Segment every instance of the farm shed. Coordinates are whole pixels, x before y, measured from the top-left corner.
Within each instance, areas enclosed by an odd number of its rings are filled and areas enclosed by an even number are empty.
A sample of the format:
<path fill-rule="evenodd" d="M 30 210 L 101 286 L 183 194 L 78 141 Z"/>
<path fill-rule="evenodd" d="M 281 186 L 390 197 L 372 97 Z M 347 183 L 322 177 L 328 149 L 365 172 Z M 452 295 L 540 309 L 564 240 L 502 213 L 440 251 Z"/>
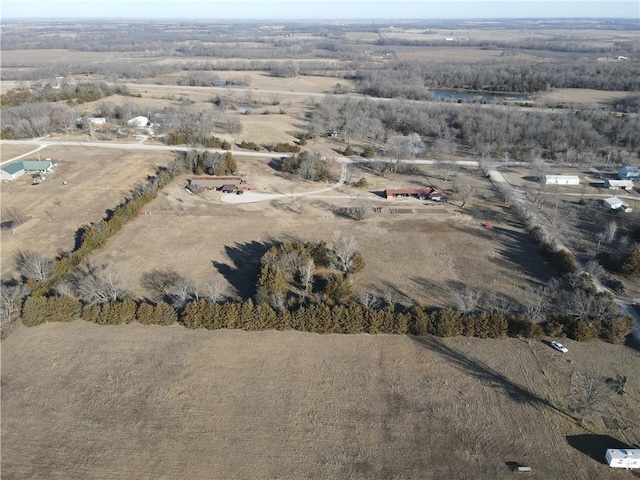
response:
<path fill-rule="evenodd" d="M 617 197 L 611 197 L 604 200 L 603 201 L 606 208 L 613 210 L 620 210 L 627 213 L 632 211 L 632 207 Z"/>
<path fill-rule="evenodd" d="M 607 449 L 605 457 L 608 465 L 613 468 L 622 468 L 631 469 L 640 468 L 640 449 Z"/>
<path fill-rule="evenodd" d="M 21 161 L 12 163 L 2 168 L 1 175 L 0 174 L 2 180 L 13 180 L 28 173 L 45 174 L 50 172 L 56 164 L 49 159 L 45 161 Z"/>
<path fill-rule="evenodd" d="M 550 185 L 579 185 L 580 181 L 579 177 L 575 175 L 545 175 L 543 179 L 545 184 Z"/>
<path fill-rule="evenodd" d="M 633 190 L 634 185 L 632 180 L 622 180 L 606 179 L 605 182 L 605 186 L 609 189 L 615 190 L 620 189 L 629 190 L 627 191 Z"/>
<path fill-rule="evenodd" d="M 619 179 L 624 180 L 633 180 L 640 179 L 640 166 L 625 166 L 619 171 L 618 175 Z"/>
<path fill-rule="evenodd" d="M 614 210 L 618 209 L 622 207 L 624 203 L 622 200 L 617 197 L 611 197 L 603 200 L 604 206 L 612 210 Z"/>
<path fill-rule="evenodd" d="M 441 192 L 434 188 L 430 187 L 425 187 L 423 188 L 393 189 L 385 189 L 385 196 L 387 199 L 406 198 L 417 198 L 421 200 L 432 199 L 441 199 Z"/>

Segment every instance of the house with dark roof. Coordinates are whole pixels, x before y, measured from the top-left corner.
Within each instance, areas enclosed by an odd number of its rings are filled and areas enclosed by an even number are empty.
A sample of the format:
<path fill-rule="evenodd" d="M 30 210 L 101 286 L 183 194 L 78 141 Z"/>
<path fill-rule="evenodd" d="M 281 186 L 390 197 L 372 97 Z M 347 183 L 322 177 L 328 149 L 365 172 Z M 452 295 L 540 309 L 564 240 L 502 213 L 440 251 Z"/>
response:
<path fill-rule="evenodd" d="M 249 185 L 239 176 L 213 176 L 200 176 L 187 179 L 187 189 L 195 193 L 205 190 L 214 190 L 221 191 L 224 193 L 236 193 L 240 194 L 248 190 L 254 190 L 254 187 Z"/>
<path fill-rule="evenodd" d="M 424 200 L 434 200 L 438 201 L 441 200 L 442 195 L 440 191 L 432 187 L 422 187 L 418 188 L 392 189 L 385 189 L 385 197 L 388 199 L 413 198 Z"/>

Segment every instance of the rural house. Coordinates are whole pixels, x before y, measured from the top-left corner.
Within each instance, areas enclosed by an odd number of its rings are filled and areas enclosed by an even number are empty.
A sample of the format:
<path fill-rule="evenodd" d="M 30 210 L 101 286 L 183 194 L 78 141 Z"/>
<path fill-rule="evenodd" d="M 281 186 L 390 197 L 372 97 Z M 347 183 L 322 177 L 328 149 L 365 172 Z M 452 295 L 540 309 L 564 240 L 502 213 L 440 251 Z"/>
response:
<path fill-rule="evenodd" d="M 250 186 L 239 176 L 200 176 L 196 177 L 193 177 L 187 180 L 187 189 L 195 193 L 204 190 L 216 190 L 221 191 L 224 193 L 236 193 L 240 194 L 248 190 L 254 190 L 254 187 Z"/>
<path fill-rule="evenodd" d="M 605 187 L 609 189 L 615 190 L 622 189 L 629 191 L 633 190 L 634 185 L 632 180 L 625 180 L 605 179 Z"/>
<path fill-rule="evenodd" d="M 4 181 L 10 181 L 29 173 L 44 175 L 50 172 L 56 164 L 49 159 L 45 161 L 21 161 L 12 163 L 2 168 L 0 175 L 0 179 Z"/>
<path fill-rule="evenodd" d="M 625 166 L 619 171 L 618 175 L 619 179 L 624 180 L 633 180 L 640 179 L 640 166 Z"/>
<path fill-rule="evenodd" d="M 416 198 L 422 200 L 429 200 L 440 201 L 442 197 L 441 192 L 434 188 L 430 187 L 424 187 L 420 188 L 396 189 L 385 189 L 385 196 L 387 199 L 408 198 Z"/>
<path fill-rule="evenodd" d="M 576 175 L 544 175 L 543 180 L 545 184 L 550 185 L 579 185 L 580 181 L 579 177 Z"/>

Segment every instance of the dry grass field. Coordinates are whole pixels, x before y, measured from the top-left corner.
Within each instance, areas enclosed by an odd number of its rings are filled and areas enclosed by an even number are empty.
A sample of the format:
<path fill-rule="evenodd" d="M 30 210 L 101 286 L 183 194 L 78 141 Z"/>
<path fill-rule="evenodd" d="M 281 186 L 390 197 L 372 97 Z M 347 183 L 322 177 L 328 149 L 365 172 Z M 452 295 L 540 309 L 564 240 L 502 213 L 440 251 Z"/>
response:
<path fill-rule="evenodd" d="M 3 68 L 8 67 L 38 67 L 55 62 L 76 62 L 80 63 L 85 62 L 95 62 L 107 60 L 113 60 L 130 56 L 126 53 L 122 52 L 100 52 L 80 51 L 57 49 L 44 49 L 40 50 L 36 49 L 31 50 L 3 50 L 1 63 Z"/>
<path fill-rule="evenodd" d="M 422 174 L 400 175 L 387 179 L 356 171 L 352 178 L 367 177 L 370 189 L 342 187 L 333 192 L 303 198 L 304 206 L 301 215 L 288 209 L 289 198 L 268 202 L 234 205 L 220 203 L 220 193 L 208 193 L 195 198 L 184 191 L 185 177 L 180 178 L 146 208 L 148 213 L 131 222 L 96 256 L 96 260 L 114 265 L 130 290 L 140 295 L 149 295 L 140 286 L 140 275 L 152 269 L 172 268 L 201 286 L 218 279 L 223 280 L 229 295 L 242 297 L 251 296 L 259 259 L 272 243 L 296 238 L 305 241 L 330 240 L 335 231 L 353 232 L 367 263 L 366 271 L 356 276 L 356 290 L 389 296 L 406 305 L 418 300 L 429 305 L 448 305 L 452 290 L 464 284 L 489 292 L 499 292 L 517 299 L 523 286 L 548 278 L 549 272 L 534 245 L 504 211 L 485 180 L 472 173 L 460 173 L 460 184 L 473 186 L 476 197 L 460 212 L 456 212 L 459 202 L 449 205 L 427 203 L 416 200 L 386 201 L 378 193 L 387 188 L 429 183 Z M 289 194 L 320 189 L 323 185 L 287 180 L 262 161 L 240 159 L 240 171 L 259 192 Z M 360 222 L 340 216 L 339 209 L 364 202 L 369 212 L 368 217 Z M 482 222 L 492 221 L 493 229 L 484 229 Z M 373 213 L 373 206 L 383 207 L 381 213 Z"/>
<path fill-rule="evenodd" d="M 191 331 L 180 327 L 153 327 L 137 325 L 105 327 L 78 321 L 68 324 L 48 324 L 33 328 L 19 327 L 2 342 L 2 476 L 8 480 L 28 478 L 109 479 L 176 478 L 211 479 L 311 478 L 506 479 L 514 477 L 507 464 L 515 461 L 533 468 L 532 479 L 629 479 L 630 472 L 612 470 L 603 463 L 605 448 L 640 440 L 638 356 L 632 349 L 598 342 L 584 344 L 568 341 L 569 353 L 563 356 L 541 341 L 417 338 L 381 335 L 327 336 L 294 332 Z M 570 377 L 583 373 L 606 378 L 627 375 L 627 395 L 614 395 L 608 402 L 613 418 L 589 413 L 585 429 L 566 415 L 570 401 Z M 625 420 L 616 429 L 614 417 Z"/>
<path fill-rule="evenodd" d="M 31 185 L 31 177 L 27 175 L 16 180 L 2 185 L 2 206 L 19 208 L 30 218 L 25 224 L 11 230 L 1 230 L 0 239 L 2 246 L 0 259 L 3 280 L 13 273 L 12 256 L 16 250 L 22 248 L 53 256 L 61 249 L 66 250 L 73 248 L 75 232 L 81 225 L 102 219 L 107 209 L 115 207 L 136 184 L 144 181 L 147 175 L 153 174 L 154 166 L 168 163 L 174 156 L 169 152 L 141 152 L 110 149 L 92 149 L 81 147 L 48 147 L 40 152 L 42 158 L 49 158 L 58 163 L 46 181 L 37 186 Z"/>

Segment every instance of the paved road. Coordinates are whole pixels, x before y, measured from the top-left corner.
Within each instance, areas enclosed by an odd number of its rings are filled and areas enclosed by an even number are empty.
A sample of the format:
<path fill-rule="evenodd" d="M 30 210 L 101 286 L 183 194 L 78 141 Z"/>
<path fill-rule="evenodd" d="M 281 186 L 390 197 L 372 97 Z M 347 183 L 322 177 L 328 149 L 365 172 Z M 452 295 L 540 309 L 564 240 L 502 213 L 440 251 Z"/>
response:
<path fill-rule="evenodd" d="M 5 161 L 0 163 L 0 166 L 10 163 L 30 155 L 32 155 L 46 148 L 46 145 L 41 145 L 36 148 L 35 149 L 23 154 L 17 156 Z"/>

